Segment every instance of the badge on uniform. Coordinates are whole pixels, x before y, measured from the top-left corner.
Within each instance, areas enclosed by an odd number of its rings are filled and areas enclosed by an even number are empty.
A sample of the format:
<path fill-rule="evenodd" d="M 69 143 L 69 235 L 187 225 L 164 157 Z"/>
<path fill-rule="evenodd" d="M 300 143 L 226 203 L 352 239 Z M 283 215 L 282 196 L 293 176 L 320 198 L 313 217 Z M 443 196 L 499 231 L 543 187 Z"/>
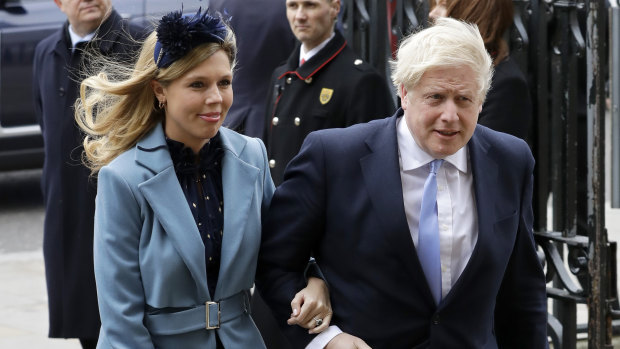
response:
<path fill-rule="evenodd" d="M 322 88 L 319 99 L 320 99 L 321 104 L 325 105 L 326 104 L 329 102 L 333 94 L 333 89 L 326 88 Z"/>

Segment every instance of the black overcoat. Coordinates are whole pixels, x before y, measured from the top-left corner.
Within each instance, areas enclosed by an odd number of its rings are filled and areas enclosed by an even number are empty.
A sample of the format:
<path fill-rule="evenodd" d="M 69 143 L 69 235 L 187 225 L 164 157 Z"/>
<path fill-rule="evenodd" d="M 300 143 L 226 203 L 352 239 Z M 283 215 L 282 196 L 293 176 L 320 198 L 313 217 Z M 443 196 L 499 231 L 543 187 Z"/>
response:
<path fill-rule="evenodd" d="M 285 166 L 298 152 L 304 139 L 310 132 L 321 129 L 346 127 L 355 124 L 391 115 L 395 109 L 393 95 L 386 79 L 375 70 L 369 63 L 363 62 L 347 44 L 343 36 L 337 30 L 335 35 L 324 48 L 299 68 L 299 59 L 300 45 L 297 46 L 285 64 L 275 69 L 273 74 L 266 119 L 264 140 L 266 144 L 270 161 L 271 172 L 275 185 L 281 184 Z"/>
<path fill-rule="evenodd" d="M 75 122 L 73 105 L 78 96 L 80 75 L 83 54 L 79 47 L 72 53 L 67 22 L 61 29 L 43 40 L 36 47 L 33 67 L 35 111 L 43 134 L 45 157 L 41 183 L 46 211 L 44 227 L 43 248 L 49 307 L 49 336 L 61 338 L 97 338 L 100 324 L 93 268 L 93 220 L 96 190 L 96 183 L 89 179 L 90 172 L 81 162 L 82 146 L 82 136 Z M 144 33 L 142 29 L 129 24 L 114 10 L 98 29 L 95 39 L 83 46 L 84 50 L 98 50 L 106 56 L 124 60 L 131 59 L 138 45 L 128 38 L 128 33 L 139 37 Z"/>

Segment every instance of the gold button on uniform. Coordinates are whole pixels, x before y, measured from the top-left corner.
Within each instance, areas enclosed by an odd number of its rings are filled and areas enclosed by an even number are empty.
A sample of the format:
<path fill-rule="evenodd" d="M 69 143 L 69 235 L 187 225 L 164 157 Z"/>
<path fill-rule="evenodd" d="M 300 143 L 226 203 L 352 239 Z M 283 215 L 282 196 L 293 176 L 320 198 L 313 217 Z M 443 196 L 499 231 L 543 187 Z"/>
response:
<path fill-rule="evenodd" d="M 290 77 L 289 77 L 286 79 L 286 83 L 289 84 L 293 83 L 292 82 L 292 78 Z"/>
<path fill-rule="evenodd" d="M 272 121 L 272 125 L 275 126 L 277 126 L 279 122 L 279 118 L 277 117 L 273 117 Z"/>
<path fill-rule="evenodd" d="M 301 122 L 301 118 L 297 117 L 295 117 L 294 122 L 295 126 L 299 126 Z"/>
<path fill-rule="evenodd" d="M 274 159 L 270 159 L 272 160 L 269 160 L 269 166 L 270 168 L 274 168 L 276 165 L 276 161 Z"/>
<path fill-rule="evenodd" d="M 312 77 L 310 77 L 304 80 L 306 84 L 311 84 L 313 80 Z"/>

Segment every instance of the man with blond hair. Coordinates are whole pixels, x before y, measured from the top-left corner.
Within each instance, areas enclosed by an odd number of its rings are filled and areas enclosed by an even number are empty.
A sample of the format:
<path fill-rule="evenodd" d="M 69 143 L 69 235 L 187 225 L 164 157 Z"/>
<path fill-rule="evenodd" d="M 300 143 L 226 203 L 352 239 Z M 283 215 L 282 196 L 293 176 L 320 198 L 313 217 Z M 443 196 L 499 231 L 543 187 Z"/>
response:
<path fill-rule="evenodd" d="M 325 348 L 532 348 L 547 348 L 545 279 L 533 238 L 532 187 L 534 160 L 527 144 L 518 138 L 491 130 L 476 123 L 492 78 L 492 63 L 476 26 L 447 18 L 403 40 L 393 67 L 393 82 L 399 93 L 402 107 L 392 117 L 342 129 L 325 130 L 311 133 L 287 169 L 284 182 L 277 188 L 263 232 L 257 285 L 280 318 L 287 318 L 290 306 L 277 301 L 289 297 L 304 286 L 303 271 L 309 256 L 313 254 L 329 285 L 333 311 L 330 329 L 323 333 Z M 286 330 L 295 347 L 304 347 L 312 338 L 292 327 Z"/>

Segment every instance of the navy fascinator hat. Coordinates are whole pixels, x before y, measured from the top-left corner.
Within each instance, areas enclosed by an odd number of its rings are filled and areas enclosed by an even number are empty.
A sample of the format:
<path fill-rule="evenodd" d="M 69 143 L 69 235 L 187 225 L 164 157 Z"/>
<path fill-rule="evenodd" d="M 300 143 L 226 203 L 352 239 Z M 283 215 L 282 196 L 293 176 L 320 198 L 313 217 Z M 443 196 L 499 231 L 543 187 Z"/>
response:
<path fill-rule="evenodd" d="M 158 68 L 164 68 L 168 67 L 177 60 L 183 57 L 194 48 L 205 43 L 224 43 L 228 29 L 221 16 L 216 17 L 208 14 L 207 11 L 202 12 L 200 7 L 198 11 L 195 15 L 183 15 L 182 10 L 171 12 L 162 17 L 156 29 L 157 37 L 157 41 L 154 52 L 154 59 Z"/>

